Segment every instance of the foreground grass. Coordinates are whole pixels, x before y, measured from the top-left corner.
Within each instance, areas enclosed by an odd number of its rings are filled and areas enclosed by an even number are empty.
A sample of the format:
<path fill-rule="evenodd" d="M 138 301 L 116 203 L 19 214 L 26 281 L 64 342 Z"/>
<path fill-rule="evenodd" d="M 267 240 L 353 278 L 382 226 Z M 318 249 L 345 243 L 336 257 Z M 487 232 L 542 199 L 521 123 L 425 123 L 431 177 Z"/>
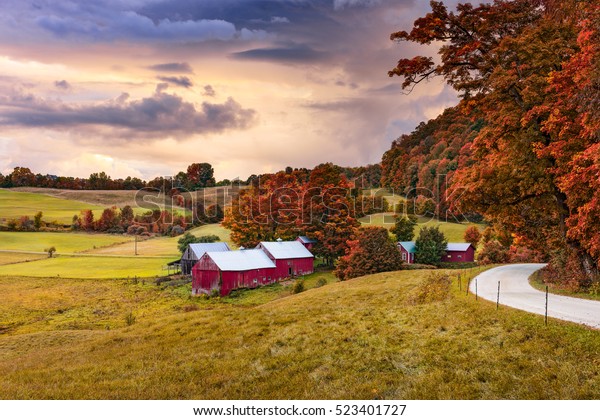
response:
<path fill-rule="evenodd" d="M 464 242 L 464 231 L 470 226 L 477 226 L 480 231 L 485 230 L 485 225 L 473 223 L 456 223 L 440 221 L 436 219 L 421 217 L 419 217 L 417 226 L 415 230 L 415 238 L 417 237 L 421 228 L 426 227 L 438 227 L 445 235 L 449 242 Z M 378 214 L 369 215 L 364 217 L 359 220 L 363 226 L 381 226 L 389 229 L 395 225 L 394 213 L 376 213 Z"/>
<path fill-rule="evenodd" d="M 92 234 L 76 232 L 0 232 L 0 249 L 4 250 L 34 252 L 44 252 L 45 249 L 52 246 L 56 247 L 57 253 L 68 253 L 81 252 L 87 250 L 95 250 L 116 244 L 130 242 L 134 240 L 132 236 L 101 234 Z"/>
<path fill-rule="evenodd" d="M 494 304 L 466 296 L 453 285 L 447 299 L 415 304 L 429 271 L 407 271 L 375 275 L 333 284 L 251 307 L 226 301 L 194 299 L 176 293 L 159 300 L 143 286 L 114 282 L 83 282 L 81 286 L 69 285 L 70 305 L 77 305 L 81 294 L 89 296 L 80 303 L 82 312 L 101 303 L 107 313 L 119 302 L 119 293 L 140 298 L 135 303 L 146 310 L 132 326 L 108 330 L 52 329 L 53 320 L 29 334 L 10 331 L 0 336 L 0 386 L 2 398 L 242 399 L 337 398 L 390 399 L 489 398 L 600 398 L 600 332 L 554 320 L 545 328 L 542 317 L 506 308 L 496 311 Z M 51 302 L 49 312 L 56 306 L 70 308 L 69 303 L 40 297 L 46 290 L 44 282 L 33 284 L 31 279 L 17 279 L 0 304 L 0 313 L 37 294 L 39 305 Z M 27 290 L 27 297 L 19 297 L 18 290 Z M 245 300 L 249 294 L 243 293 L 236 299 Z M 124 311 L 114 310 L 120 319 Z M 25 312 L 17 317 L 30 317 Z"/>
<path fill-rule="evenodd" d="M 105 257 L 83 256 L 60 256 L 52 258 L 48 258 L 22 263 L 0 266 L 0 276 L 50 277 L 79 278 L 88 279 L 140 277 L 160 276 L 167 274 L 162 269 L 172 258 L 165 257 L 161 258 L 137 257 Z"/>

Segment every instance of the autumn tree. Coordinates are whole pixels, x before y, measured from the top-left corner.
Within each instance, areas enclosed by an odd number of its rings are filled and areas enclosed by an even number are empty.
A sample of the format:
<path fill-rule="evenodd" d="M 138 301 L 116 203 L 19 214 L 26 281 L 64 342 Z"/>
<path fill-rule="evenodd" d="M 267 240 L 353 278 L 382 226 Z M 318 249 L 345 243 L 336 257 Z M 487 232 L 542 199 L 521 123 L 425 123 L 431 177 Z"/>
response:
<path fill-rule="evenodd" d="M 189 165 L 186 172 L 187 178 L 186 188 L 191 191 L 195 190 L 200 188 L 211 187 L 215 185 L 214 171 L 211 164 L 207 163 L 194 163 Z"/>
<path fill-rule="evenodd" d="M 431 1 L 431 12 L 416 21 L 410 32 L 400 31 L 391 35 L 392 40 L 404 40 L 422 44 L 441 43 L 438 62 L 430 57 L 402 58 L 388 75 L 403 77 L 403 87 L 409 91 L 418 84 L 435 76 L 441 76 L 458 91 L 466 109 L 479 109 L 485 117 L 485 123 L 469 147 L 469 165 L 459 166 L 449 193 L 456 198 L 452 204 L 460 209 L 480 212 L 493 222 L 500 221 L 506 229 L 521 236 L 538 249 L 569 249 L 568 255 L 574 255 L 590 280 L 597 278 L 600 253 L 596 252 L 597 235 L 592 222 L 598 213 L 593 177 L 598 139 L 597 106 L 589 106 L 598 95 L 597 83 L 598 41 L 597 29 L 598 5 L 594 2 L 581 2 L 573 0 L 498 0 L 491 4 L 458 4 L 456 13 L 449 11 L 441 1 Z"/>
<path fill-rule="evenodd" d="M 417 224 L 417 218 L 413 215 L 406 216 L 401 217 L 395 216 L 395 222 L 394 226 L 389 231 L 396 236 L 397 241 L 412 241 L 414 234 L 414 230 Z"/>
<path fill-rule="evenodd" d="M 401 269 L 403 263 L 401 255 L 396 245 L 390 240 L 387 229 L 380 227 L 365 227 L 357 230 L 356 239 L 352 240 L 348 242 L 349 247 L 344 256 L 339 259 L 335 272 L 336 276 L 341 280 L 345 280 L 370 274 L 382 272 L 393 271 Z"/>
<path fill-rule="evenodd" d="M 465 230 L 464 235 L 464 241 L 470 243 L 476 249 L 478 244 L 481 239 L 482 235 L 478 228 L 479 227 L 472 225 L 474 226 L 470 226 Z"/>
<path fill-rule="evenodd" d="M 420 231 L 415 243 L 415 263 L 424 264 L 429 264 L 434 265 L 440 263 L 446 252 L 448 242 L 444 234 L 437 227 L 423 227 Z"/>

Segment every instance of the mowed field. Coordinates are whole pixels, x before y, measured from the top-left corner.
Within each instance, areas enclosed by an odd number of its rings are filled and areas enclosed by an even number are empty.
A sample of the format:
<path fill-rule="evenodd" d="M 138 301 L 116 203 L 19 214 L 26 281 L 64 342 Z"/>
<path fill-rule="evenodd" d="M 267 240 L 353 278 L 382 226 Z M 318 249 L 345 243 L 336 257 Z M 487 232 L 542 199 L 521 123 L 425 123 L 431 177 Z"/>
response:
<path fill-rule="evenodd" d="M 189 297 L 189 286 L 159 287 L 147 282 L 0 278 L 0 386 L 2 398 L 13 399 L 485 399 L 600 399 L 600 332 L 554 319 L 545 327 L 542 317 L 502 307 L 497 311 L 494 303 L 478 300 L 458 289 L 455 272 L 449 271 L 453 283 L 427 300 L 419 297 L 428 296 L 430 270 L 385 273 L 325 285 L 293 296 L 283 284 L 239 293 L 227 299 L 206 299 Z M 32 311 L 23 310 L 23 301 Z"/>
<path fill-rule="evenodd" d="M 50 223 L 56 221 L 61 224 L 70 224 L 74 215 L 79 215 L 82 210 L 91 209 L 96 214 L 100 215 L 103 210 L 106 206 L 96 205 L 79 201 L 58 198 L 47 195 L 25 192 L 17 192 L 12 190 L 0 189 L 0 223 L 5 224 L 7 219 L 17 219 L 23 216 L 28 216 L 32 219 L 35 214 L 39 211 L 43 211 L 43 220 Z"/>
<path fill-rule="evenodd" d="M 470 226 L 477 226 L 481 232 L 487 227 L 483 224 L 471 223 L 457 223 L 440 221 L 434 218 L 418 217 L 418 223 L 415 232 L 415 238 L 418 236 L 419 232 L 422 227 L 432 227 L 437 226 L 444 234 L 449 242 L 464 242 L 464 231 Z M 394 226 L 394 213 L 390 212 L 388 213 L 379 213 L 365 216 L 359 220 L 363 226 L 381 226 L 389 229 Z"/>

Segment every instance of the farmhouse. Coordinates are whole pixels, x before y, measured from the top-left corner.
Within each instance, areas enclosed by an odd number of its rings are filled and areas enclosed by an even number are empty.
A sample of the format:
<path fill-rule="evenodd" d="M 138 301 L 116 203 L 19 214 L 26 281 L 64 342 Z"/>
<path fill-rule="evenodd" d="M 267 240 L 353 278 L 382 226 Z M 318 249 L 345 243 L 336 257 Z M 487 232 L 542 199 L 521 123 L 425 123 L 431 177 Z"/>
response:
<path fill-rule="evenodd" d="M 306 236 L 299 236 L 297 239 L 297 241 L 301 243 L 310 251 L 311 251 L 317 241 L 309 238 Z"/>
<path fill-rule="evenodd" d="M 442 258 L 442 262 L 474 262 L 475 248 L 469 243 L 448 243 L 445 255 Z M 398 247 L 401 253 L 403 261 L 410 264 L 414 262 L 416 248 L 415 247 L 415 242 L 409 241 L 411 242 L 398 242 Z"/>
<path fill-rule="evenodd" d="M 275 275 L 276 265 L 261 249 L 242 249 L 237 251 L 224 252 L 212 251 L 206 252 L 192 268 L 192 294 L 196 295 L 204 293 L 209 294 L 214 290 L 218 290 L 221 296 L 226 296 L 233 290 L 239 288 L 252 288 L 275 282 L 279 280 Z"/>
<path fill-rule="evenodd" d="M 256 248 L 263 250 L 267 255 L 276 265 L 276 277 L 282 278 L 313 273 L 314 269 L 314 256 L 300 241 L 283 241 L 279 239 L 275 242 L 261 242 Z"/>
<path fill-rule="evenodd" d="M 181 258 L 181 270 L 183 274 L 191 274 L 192 268 L 203 255 L 207 252 L 218 252 L 231 251 L 226 242 L 218 242 L 216 243 L 195 243 L 188 245 Z"/>

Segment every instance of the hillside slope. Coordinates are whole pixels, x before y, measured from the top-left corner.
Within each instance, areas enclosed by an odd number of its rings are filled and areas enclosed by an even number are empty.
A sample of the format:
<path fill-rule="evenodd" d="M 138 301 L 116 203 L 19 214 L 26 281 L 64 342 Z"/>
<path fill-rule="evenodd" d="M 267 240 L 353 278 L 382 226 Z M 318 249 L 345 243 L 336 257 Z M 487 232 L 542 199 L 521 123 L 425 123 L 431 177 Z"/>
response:
<path fill-rule="evenodd" d="M 220 304 L 216 301 L 195 300 L 198 310 L 174 313 L 149 311 L 132 326 L 110 331 L 56 330 L 40 333 L 0 336 L 0 386 L 2 398 L 219 399 L 272 399 L 385 398 L 389 399 L 520 398 L 600 398 L 600 332 L 557 321 L 545 328 L 541 317 L 505 308 L 496 312 L 494 304 L 478 301 L 458 290 L 455 278 L 448 295 L 426 293 L 430 289 L 422 283 L 430 271 L 405 271 L 380 274 L 331 285 L 253 307 Z M 181 306 L 195 304 L 187 298 L 181 297 Z"/>

